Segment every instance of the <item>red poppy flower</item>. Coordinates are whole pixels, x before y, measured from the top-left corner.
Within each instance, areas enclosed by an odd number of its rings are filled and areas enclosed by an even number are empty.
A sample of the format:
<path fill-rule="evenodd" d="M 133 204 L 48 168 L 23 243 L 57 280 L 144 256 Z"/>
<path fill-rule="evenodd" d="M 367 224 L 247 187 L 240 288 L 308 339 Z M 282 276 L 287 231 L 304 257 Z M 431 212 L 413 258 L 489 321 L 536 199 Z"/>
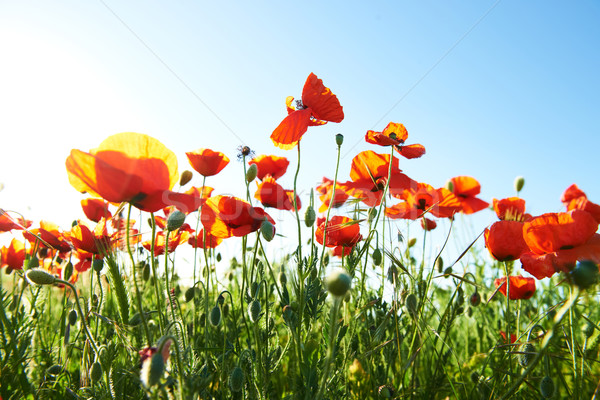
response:
<path fill-rule="evenodd" d="M 437 223 L 433 220 L 428 218 L 422 218 L 421 221 L 421 226 L 424 230 L 429 231 L 433 230 L 437 227 Z"/>
<path fill-rule="evenodd" d="M 532 278 L 524 277 L 519 275 L 520 276 L 509 276 L 509 297 L 511 300 L 522 299 L 527 299 L 531 298 L 534 294 L 536 289 L 535 280 L 536 279 Z M 505 277 L 495 279 L 494 284 L 496 287 L 500 287 L 499 291 L 506 296 L 507 289 L 506 286 L 506 277 Z"/>
<path fill-rule="evenodd" d="M 100 256 L 102 256 L 111 250 L 111 240 L 106 227 L 106 220 L 102 219 L 96 226 L 93 231 L 87 226 L 79 221 L 79 223 L 72 228 L 70 232 L 65 235 L 69 238 L 74 247 L 78 250 Z"/>
<path fill-rule="evenodd" d="M 169 253 L 173 252 L 178 246 L 182 244 L 187 243 L 190 236 L 189 232 L 182 230 L 177 230 L 169 233 L 168 252 Z M 154 245 L 154 257 L 164 254 L 165 250 L 166 235 L 165 231 L 161 231 L 156 234 Z M 152 247 L 152 240 L 148 240 L 141 243 L 146 250 L 151 251 Z"/>
<path fill-rule="evenodd" d="M 15 269 L 21 270 L 25 261 L 26 253 L 25 244 L 13 237 L 8 247 L 3 246 L 0 250 L 0 268 L 8 267 L 14 270 Z"/>
<path fill-rule="evenodd" d="M 323 176 L 323 183 L 317 186 L 316 191 L 321 194 L 319 197 L 322 203 L 318 211 L 321 213 L 327 211 L 331 202 L 333 196 L 333 202 L 332 207 L 337 208 L 341 206 L 345 203 L 349 196 L 344 190 L 340 188 L 340 183 L 336 184 L 335 195 L 332 196 L 333 188 L 333 181 Z"/>
<path fill-rule="evenodd" d="M 511 198 L 500 199 L 502 200 L 493 199 L 493 208 L 497 215 L 500 220 L 517 221 L 523 221 L 531 219 L 531 215 L 525 213 L 525 200 L 517 197 L 509 197 Z"/>
<path fill-rule="evenodd" d="M 201 230 L 197 235 L 191 234 L 188 240 L 188 244 L 195 248 L 214 248 L 218 246 L 223 240 L 223 238 L 219 238 L 210 234 L 211 233 L 206 233 L 206 242 L 204 239 L 204 230 Z"/>
<path fill-rule="evenodd" d="M 365 134 L 365 140 L 369 143 L 376 144 L 382 146 L 388 146 L 393 145 L 398 152 L 403 156 L 409 159 L 418 158 L 425 154 L 425 148 L 420 144 L 404 145 L 404 143 L 408 137 L 408 132 L 403 124 L 390 122 L 382 132 L 377 132 L 370 130 Z"/>
<path fill-rule="evenodd" d="M 32 221 L 25 220 L 21 217 L 14 218 L 9 215 L 4 209 L 0 209 L 0 233 L 10 231 L 15 229 L 18 230 L 22 230 L 26 229 L 32 225 Z"/>
<path fill-rule="evenodd" d="M 273 177 L 266 175 L 262 182 L 258 184 L 258 187 L 254 197 L 261 202 L 263 206 L 270 207 L 282 210 L 294 210 L 293 190 L 285 190 L 282 186 L 277 183 Z M 298 208 L 300 208 L 300 200 L 297 195 L 296 200 Z"/>
<path fill-rule="evenodd" d="M 270 175 L 276 180 L 285 174 L 289 165 L 289 161 L 284 157 L 280 157 L 272 155 L 261 155 L 253 159 L 248 162 L 249 165 L 256 164 L 257 168 L 257 177 L 261 180 L 263 180 L 265 176 Z"/>
<path fill-rule="evenodd" d="M 332 247 L 343 246 L 350 249 L 362 239 L 362 235 L 360 233 L 360 228 L 357 222 L 345 216 L 333 216 L 327 224 L 326 247 Z M 325 231 L 326 221 L 323 221 L 318 227 L 315 233 L 316 238 L 318 243 L 322 245 Z M 349 252 L 344 253 L 349 255 Z"/>
<path fill-rule="evenodd" d="M 38 237 L 45 241 L 38 243 L 40 247 L 48 248 L 44 243 L 45 242 L 52 248 L 57 250 L 62 253 L 66 253 L 71 251 L 71 245 L 67 242 L 63 233 L 56 224 L 45 221 L 40 221 L 40 227 L 29 231 L 25 231 L 23 235 L 30 243 L 34 244 L 39 241 Z"/>
<path fill-rule="evenodd" d="M 112 203 L 128 202 L 143 211 L 154 212 L 169 205 L 177 205 L 188 210 L 194 208 L 194 199 L 190 196 L 169 190 L 180 180 L 177 170 L 177 162 L 175 154 L 154 138 L 138 133 L 126 132 L 111 136 L 102 142 L 99 147 L 88 153 L 73 149 L 66 161 L 66 167 L 71 185 L 80 192 L 89 194 L 95 197 L 101 197 Z"/>
<path fill-rule="evenodd" d="M 350 174 L 352 181 L 350 181 L 340 184 L 340 188 L 345 191 L 349 195 L 359 199 L 370 207 L 372 207 L 380 204 L 383 193 L 388 177 L 390 159 L 390 155 L 384 154 L 378 154 L 369 150 L 360 153 L 353 158 Z M 398 158 L 394 157 L 392 160 L 392 164 L 389 188 L 390 195 L 399 195 L 406 189 L 417 183 L 401 172 L 398 166 Z"/>
<path fill-rule="evenodd" d="M 253 207 L 248 203 L 236 197 L 219 195 L 208 199 L 202 209 L 201 218 L 202 223 L 207 232 L 219 238 L 226 238 L 234 236 L 239 237 L 244 236 L 259 229 L 265 219 L 275 225 L 275 221 L 261 208 L 257 207 Z"/>
<path fill-rule="evenodd" d="M 529 251 L 529 249 L 523 237 L 523 223 L 518 221 L 497 221 L 488 228 L 486 228 L 484 234 L 486 247 L 492 256 L 499 261 L 507 261 L 519 259 L 521 255 Z"/>
<path fill-rule="evenodd" d="M 84 213 L 86 217 L 90 220 L 94 222 L 99 222 L 101 218 L 109 219 L 112 215 L 108 208 L 109 203 L 101 199 L 91 198 L 81 200 L 81 205 Z"/>
<path fill-rule="evenodd" d="M 308 77 L 305 83 L 302 94 L 302 101 L 298 102 L 297 109 L 292 108 L 293 97 L 288 97 L 286 100 L 288 115 L 272 133 L 271 138 L 275 146 L 285 150 L 289 150 L 295 146 L 310 126 L 322 125 L 328 122 L 333 122 L 340 123 L 344 118 L 343 109 L 339 102 L 336 95 L 333 94 L 330 89 L 324 86 L 322 80 L 317 78 L 318 77 L 312 72 Z"/>
<path fill-rule="evenodd" d="M 213 176 L 219 173 L 230 162 L 229 158 L 222 153 L 207 149 L 199 149 L 192 152 L 186 152 L 190 165 L 199 173 L 204 177 Z"/>
<path fill-rule="evenodd" d="M 576 184 L 572 184 L 569 188 L 566 189 L 561 198 L 562 203 L 567 207 L 567 212 L 575 209 L 582 210 L 586 211 L 593 215 L 596 221 L 600 223 L 600 205 L 599 205 L 588 200 L 587 196 L 584 192 L 580 190 Z"/>
<path fill-rule="evenodd" d="M 507 343 L 507 339 L 506 332 L 505 332 L 501 330 L 499 332 L 500 335 L 503 339 L 504 343 Z M 516 335 L 512 333 L 510 335 L 510 343 L 515 343 L 517 339 Z"/>
<path fill-rule="evenodd" d="M 478 181 L 469 176 L 459 176 L 451 179 L 452 187 L 452 191 L 461 203 L 462 209 L 461 211 L 465 214 L 472 214 L 488 207 L 489 203 L 476 197 L 480 192 L 481 187 Z"/>
<path fill-rule="evenodd" d="M 446 218 L 451 217 L 461 209 L 461 204 L 455 195 L 447 189 L 443 188 L 435 189 L 430 185 L 423 183 L 417 183 L 416 185 L 403 191 L 398 197 L 406 201 L 387 208 L 386 209 L 386 215 L 393 219 L 401 218 L 414 220 L 423 216 L 424 212 L 429 212 L 433 215 L 440 218 Z"/>
<path fill-rule="evenodd" d="M 353 249 L 357 246 L 355 245 L 353 246 L 338 246 L 334 247 L 332 251 L 332 255 L 336 257 L 343 257 L 347 256 L 352 253 Z"/>

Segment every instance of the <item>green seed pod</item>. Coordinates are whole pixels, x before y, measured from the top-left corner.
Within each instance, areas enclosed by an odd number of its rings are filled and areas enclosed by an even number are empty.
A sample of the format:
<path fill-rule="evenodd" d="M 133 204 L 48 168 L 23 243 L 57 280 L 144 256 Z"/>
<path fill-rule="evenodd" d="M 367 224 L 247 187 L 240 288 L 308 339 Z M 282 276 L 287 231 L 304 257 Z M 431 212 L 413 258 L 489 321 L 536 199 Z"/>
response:
<path fill-rule="evenodd" d="M 248 183 L 252 182 L 256 178 L 258 171 L 258 166 L 255 164 L 251 164 L 248 168 L 246 172 L 246 180 Z"/>
<path fill-rule="evenodd" d="M 218 253 L 217 253 L 216 257 L 216 261 L 219 262 L 222 260 L 222 256 L 220 252 Z"/>
<path fill-rule="evenodd" d="M 32 269 L 39 268 L 39 260 L 37 256 L 33 256 L 28 262 L 27 267 L 27 269 Z"/>
<path fill-rule="evenodd" d="M 104 265 L 104 261 L 103 259 L 95 258 L 92 263 L 92 268 L 93 266 L 94 271 L 98 273 L 102 271 Z"/>
<path fill-rule="evenodd" d="M 540 391 L 544 399 L 545 398 L 550 398 L 554 396 L 555 390 L 555 385 L 552 379 L 548 376 L 544 376 L 544 377 L 540 382 Z"/>
<path fill-rule="evenodd" d="M 325 285 L 328 291 L 334 296 L 341 297 L 345 295 L 351 287 L 352 279 L 345 271 L 340 269 L 336 269 L 327 277 L 325 281 Z"/>
<path fill-rule="evenodd" d="M 64 270 L 63 271 L 63 278 L 65 281 L 69 281 L 73 274 L 74 268 L 73 263 L 69 261 L 65 266 Z"/>
<path fill-rule="evenodd" d="M 145 387 L 149 388 L 157 384 L 160 380 L 164 372 L 165 366 L 164 361 L 162 356 L 159 352 L 155 352 L 151 358 L 145 360 L 142 367 L 140 376 L 141 380 Z"/>
<path fill-rule="evenodd" d="M 167 220 L 167 224 L 166 226 L 168 231 L 173 231 L 181 227 L 185 221 L 186 215 L 182 212 L 178 210 L 174 210 L 176 211 L 171 212 L 168 217 Z"/>
<path fill-rule="evenodd" d="M 407 311 L 412 315 L 416 315 L 418 306 L 418 301 L 416 295 L 413 293 L 409 293 L 405 300 L 405 306 Z"/>
<path fill-rule="evenodd" d="M 272 223 L 267 220 L 264 220 L 262 224 L 261 223 L 260 231 L 264 239 L 268 242 L 269 242 L 274 238 L 275 232 L 275 228 Z"/>
<path fill-rule="evenodd" d="M 192 172 L 188 170 L 185 170 L 181 173 L 180 178 L 180 183 L 179 181 L 180 186 L 183 186 L 190 182 L 193 176 L 193 174 Z"/>
<path fill-rule="evenodd" d="M 241 391 L 243 387 L 245 378 L 243 370 L 238 366 L 236 366 L 232 371 L 229 377 L 229 385 L 232 391 L 237 393 Z"/>
<path fill-rule="evenodd" d="M 414 238 L 410 238 L 407 244 L 408 248 L 410 248 L 414 246 L 416 244 L 417 240 L 417 239 L 413 237 Z"/>
<path fill-rule="evenodd" d="M 519 363 L 520 363 L 522 367 L 526 368 L 535 357 L 536 355 L 536 349 L 534 345 L 530 343 L 526 343 L 521 346 L 519 357 Z"/>
<path fill-rule="evenodd" d="M 442 273 L 444 266 L 444 262 L 442 257 L 441 256 L 437 258 L 435 262 L 435 265 L 437 269 L 438 273 Z"/>
<path fill-rule="evenodd" d="M 569 272 L 570 276 L 571 282 L 577 286 L 581 289 L 586 289 L 590 287 L 595 284 L 598 280 L 599 274 L 598 265 L 592 261 L 584 260 L 577 263 L 574 269 Z"/>
<path fill-rule="evenodd" d="M 259 320 L 261 311 L 261 306 L 259 301 L 258 300 L 254 300 L 249 304 L 248 308 L 248 312 L 250 320 L 255 323 Z"/>
<path fill-rule="evenodd" d="M 27 280 L 33 283 L 40 285 L 51 285 L 55 283 L 56 279 L 53 275 L 42 269 L 29 269 L 26 273 Z"/>
<path fill-rule="evenodd" d="M 222 315 L 220 307 L 217 305 L 215 305 L 210 312 L 209 317 L 209 321 L 212 326 L 217 327 L 220 323 L 221 319 L 221 315 Z"/>
<path fill-rule="evenodd" d="M 62 366 L 59 364 L 55 364 L 46 369 L 46 374 L 54 376 L 60 374 L 60 373 L 62 370 Z"/>
<path fill-rule="evenodd" d="M 312 206 L 308 206 L 305 212 L 305 218 L 304 220 L 306 227 L 312 227 L 316 219 L 316 213 L 313 207 Z"/>
<path fill-rule="evenodd" d="M 470 296 L 469 301 L 471 306 L 476 307 L 481 304 L 481 297 L 477 290 Z"/>
<path fill-rule="evenodd" d="M 142 272 L 142 276 L 144 281 L 147 282 L 150 278 L 151 268 L 149 264 L 150 263 L 145 262 L 143 263 Z"/>
<path fill-rule="evenodd" d="M 342 134 L 338 133 L 337 135 L 336 133 L 335 139 L 337 146 L 341 146 L 342 145 L 344 140 L 344 136 Z"/>
<path fill-rule="evenodd" d="M 89 372 L 92 383 L 96 383 L 101 379 L 103 371 L 100 362 L 96 361 L 92 364 L 92 365 Z"/>
<path fill-rule="evenodd" d="M 74 309 L 73 309 L 69 312 L 68 317 L 68 323 L 72 326 L 76 324 L 78 317 L 77 311 Z"/>
<path fill-rule="evenodd" d="M 517 176 L 515 179 L 514 183 L 514 187 L 517 193 L 518 193 L 522 190 L 524 186 L 525 180 L 523 176 Z"/>
<path fill-rule="evenodd" d="M 376 248 L 373 252 L 372 256 L 373 262 L 373 264 L 377 266 L 381 265 L 382 259 L 382 253 L 380 249 L 378 248 Z"/>

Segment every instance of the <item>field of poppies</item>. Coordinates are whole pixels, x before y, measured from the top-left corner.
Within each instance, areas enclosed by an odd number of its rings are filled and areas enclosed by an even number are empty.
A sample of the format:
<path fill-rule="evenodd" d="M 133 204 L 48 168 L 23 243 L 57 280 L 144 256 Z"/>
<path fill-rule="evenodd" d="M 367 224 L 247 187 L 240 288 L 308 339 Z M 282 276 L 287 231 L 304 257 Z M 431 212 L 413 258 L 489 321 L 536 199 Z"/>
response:
<path fill-rule="evenodd" d="M 69 227 L 60 227 L 48 221 L 30 221 L 17 210 L 0 210 L 0 231 L 8 244 L 1 249 L 0 290 L 0 399 L 372 399 L 487 399 L 594 398 L 600 391 L 600 313 L 597 281 L 600 258 L 600 208 L 574 183 L 562 195 L 564 212 L 531 215 L 519 194 L 525 182 L 520 176 L 515 181 L 515 198 L 479 199 L 480 183 L 472 176 L 451 177 L 445 187 L 437 188 L 402 173 L 399 163 L 425 156 L 425 146 L 410 143 L 405 125 L 391 121 L 381 132 L 367 131 L 364 138 L 373 148 L 353 156 L 349 181 L 337 177 L 344 135 L 328 138 L 337 145 L 338 167 L 301 201 L 296 183 L 300 170 L 302 136 L 328 122 L 339 123 L 345 116 L 337 96 L 312 72 L 304 84 L 301 99 L 286 98 L 287 115 L 271 134 L 274 146 L 298 153 L 293 188 L 283 188 L 277 180 L 293 167 L 285 157 L 255 154 L 249 147 L 239 147 L 239 183 L 245 185 L 245 199 L 217 193 L 209 184 L 231 162 L 226 154 L 204 148 L 186 153 L 191 169 L 179 173 L 176 155 L 155 138 L 131 131 L 110 136 L 91 151 L 72 150 L 66 161 L 66 177 L 76 191 L 87 194 L 81 205 L 88 220 L 77 220 Z M 444 250 L 461 224 L 468 224 L 470 215 L 491 209 L 496 214 L 484 231 L 473 235 L 458 257 L 448 259 Z M 280 258 L 271 256 L 281 225 L 269 212 L 286 209 L 294 249 Z M 193 251 L 191 279 L 182 278 L 180 251 Z M 442 243 L 430 240 L 434 229 L 445 229 Z M 190 187 L 190 181 L 199 174 L 203 185 Z M 222 247 L 224 241 L 238 241 L 240 246 Z"/>

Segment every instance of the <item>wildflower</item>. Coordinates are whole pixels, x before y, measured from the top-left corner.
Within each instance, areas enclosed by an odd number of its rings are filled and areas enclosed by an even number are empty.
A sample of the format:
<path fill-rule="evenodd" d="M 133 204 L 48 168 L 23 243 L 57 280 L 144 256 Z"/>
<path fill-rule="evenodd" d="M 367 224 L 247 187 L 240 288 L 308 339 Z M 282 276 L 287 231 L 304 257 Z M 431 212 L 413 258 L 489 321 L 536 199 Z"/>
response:
<path fill-rule="evenodd" d="M 386 215 L 394 219 L 400 218 L 414 220 L 423 216 L 424 213 L 429 212 L 433 215 L 440 218 L 446 218 L 451 217 L 461 209 L 461 204 L 455 195 L 446 188 L 435 189 L 430 185 L 423 183 L 418 183 L 403 191 L 400 195 L 394 195 L 406 201 L 397 204 L 391 207 L 386 208 Z"/>
<path fill-rule="evenodd" d="M 533 278 L 524 277 L 519 275 L 520 276 L 509 276 L 509 297 L 511 300 L 520 299 L 528 299 L 532 297 L 535 292 L 536 288 L 535 283 L 535 279 Z M 495 279 L 494 284 L 496 287 L 500 287 L 500 292 L 506 296 L 507 291 L 506 284 L 506 277 L 505 277 Z"/>
<path fill-rule="evenodd" d="M 264 207 L 271 207 L 282 210 L 294 210 L 294 195 L 293 190 L 285 190 L 282 186 L 277 183 L 273 177 L 266 175 L 258 187 L 254 197 L 261 202 Z M 298 196 L 296 196 L 296 203 L 299 209 L 300 207 L 300 200 Z"/>
<path fill-rule="evenodd" d="M 497 221 L 488 228 L 486 228 L 484 233 L 485 245 L 492 257 L 499 261 L 509 261 L 519 259 L 521 255 L 529 251 L 529 249 L 523 237 L 523 223 L 518 221 Z"/>
<path fill-rule="evenodd" d="M 189 233 L 183 230 L 177 230 L 169 233 L 168 241 L 168 253 L 172 252 L 180 245 L 188 242 L 190 235 Z M 153 256 L 156 257 L 164 254 L 166 245 L 166 235 L 164 231 L 161 231 L 156 234 L 154 245 L 154 252 Z M 146 250 L 151 251 L 152 247 L 152 240 L 148 240 L 141 243 Z"/>
<path fill-rule="evenodd" d="M 341 188 L 339 183 L 336 184 L 335 194 L 333 194 L 333 181 L 323 176 L 323 183 L 316 187 L 317 192 L 321 194 L 319 197 L 322 203 L 318 211 L 322 213 L 328 210 L 330 203 L 332 208 L 336 208 L 341 207 L 350 196 Z"/>
<path fill-rule="evenodd" d="M 40 247 L 47 248 L 46 244 L 64 254 L 71 251 L 71 246 L 66 240 L 65 236 L 56 224 L 43 220 L 39 222 L 40 227 L 24 232 L 24 237 L 32 244 L 39 242 L 38 236 L 43 242 L 40 243 Z"/>
<path fill-rule="evenodd" d="M 210 149 L 199 149 L 192 152 L 186 152 L 190 165 L 199 173 L 204 177 L 213 176 L 217 174 L 229 164 L 229 158 L 222 153 L 214 151 Z"/>
<path fill-rule="evenodd" d="M 216 237 L 225 238 L 235 236 L 239 237 L 244 236 L 259 229 L 264 219 L 268 219 L 273 225 L 275 222 L 262 208 L 257 207 L 253 207 L 248 203 L 236 197 L 219 195 L 219 196 L 208 198 L 202 210 L 201 217 L 202 223 L 207 232 Z"/>
<path fill-rule="evenodd" d="M 424 230 L 429 231 L 430 231 L 436 228 L 437 227 L 437 223 L 435 221 L 428 218 L 422 218 L 421 221 L 421 226 Z"/>
<path fill-rule="evenodd" d="M 194 235 L 192 230 L 188 239 L 188 244 L 195 248 L 214 248 L 218 246 L 223 240 L 223 238 L 216 237 L 210 233 L 206 232 L 206 239 L 204 239 L 204 231 L 203 229 L 198 232 L 198 235 Z"/>
<path fill-rule="evenodd" d="M 465 214 L 472 214 L 488 207 L 489 203 L 476 197 L 480 192 L 481 187 L 478 181 L 469 176 L 459 176 L 451 179 L 452 185 L 452 190 L 451 190 L 461 203 L 461 211 Z"/>
<path fill-rule="evenodd" d="M 73 149 L 65 162 L 70 184 L 80 192 L 89 194 L 95 197 L 100 197 L 112 203 L 128 202 L 143 211 L 154 212 L 169 205 L 175 205 L 183 211 L 193 209 L 193 198 L 187 195 L 170 191 L 178 181 L 177 162 L 176 155 L 157 140 L 143 134 L 126 132 L 113 135 L 104 140 L 99 147 L 88 153 Z"/>
<path fill-rule="evenodd" d="M 506 332 L 505 332 L 501 330 L 499 332 L 500 335 L 503 339 L 504 343 L 507 343 L 507 339 Z M 515 343 L 517 339 L 516 335 L 512 333 L 510 335 L 510 343 Z"/>
<path fill-rule="evenodd" d="M 94 222 L 99 222 L 101 218 L 109 219 L 112 215 L 108 208 L 109 203 L 101 199 L 91 198 L 81 200 L 81 205 L 84 213 L 86 217 L 90 220 Z"/>
<path fill-rule="evenodd" d="M 288 111 L 288 115 L 272 133 L 271 138 L 275 146 L 285 150 L 289 150 L 295 146 L 310 126 L 324 125 L 328 122 L 333 122 L 340 123 L 344 118 L 343 109 L 339 102 L 336 95 L 333 94 L 330 89 L 324 86 L 322 80 L 317 78 L 318 77 L 312 72 L 308 77 L 303 88 L 302 96 L 302 100 L 297 103 L 297 110 L 292 105 L 294 98 L 290 96 L 286 98 L 286 106 Z"/>
<path fill-rule="evenodd" d="M 15 229 L 18 230 L 24 230 L 32 225 L 32 221 L 28 221 L 21 217 L 15 218 L 11 217 L 4 209 L 0 209 L 0 233 L 10 231 Z"/>
<path fill-rule="evenodd" d="M 561 202 L 565 205 L 568 212 L 575 209 L 582 210 L 589 212 L 593 216 L 596 221 L 600 223 L 600 205 L 599 205 L 588 200 L 587 196 L 584 192 L 580 190 L 576 184 L 573 184 L 566 189 L 561 198 Z"/>
<path fill-rule="evenodd" d="M 362 235 L 360 233 L 360 228 L 357 222 L 345 216 L 334 216 L 327 224 L 326 233 L 326 241 L 325 245 L 328 247 L 344 246 L 348 248 L 352 247 L 362 239 Z M 315 233 L 316 239 L 319 244 L 323 245 L 326 221 L 323 221 L 318 227 Z"/>
<path fill-rule="evenodd" d="M 378 154 L 369 150 L 360 153 L 353 158 L 350 174 L 352 181 L 350 181 L 340 184 L 340 188 L 349 195 L 359 199 L 370 207 L 379 205 L 388 179 L 390 160 L 390 155 L 382 154 Z M 392 164 L 391 173 L 389 177 L 389 193 L 392 195 L 399 195 L 406 189 L 417 183 L 401 172 L 398 166 L 398 158 L 393 158 L 391 162 Z"/>
<path fill-rule="evenodd" d="M 13 237 L 8 247 L 3 246 L 0 250 L 0 268 L 7 267 L 14 270 L 15 269 L 21 270 L 25 261 L 26 251 L 25 246 L 23 242 Z"/>
<path fill-rule="evenodd" d="M 500 199 L 502 200 L 493 199 L 493 208 L 497 215 L 500 220 L 517 221 L 522 222 L 526 220 L 531 219 L 531 215 L 525 213 L 525 200 L 517 197 L 509 197 L 511 198 Z"/>
<path fill-rule="evenodd" d="M 111 241 L 110 236 L 107 231 L 106 223 L 106 219 L 101 219 L 94 229 L 93 231 L 79 220 L 77 225 L 73 226 L 71 230 L 66 235 L 76 249 L 85 252 L 96 255 L 105 255 L 111 248 Z"/>
<path fill-rule="evenodd" d="M 287 158 L 273 155 L 261 155 L 253 159 L 248 162 L 249 165 L 254 165 L 258 168 L 257 177 L 262 181 L 266 176 L 270 175 L 276 180 L 285 174 L 289 165 L 289 162 Z"/>
<path fill-rule="evenodd" d="M 388 146 L 393 145 L 399 154 L 409 159 L 418 158 L 425 154 L 425 147 L 420 144 L 404 145 L 404 143 L 408 137 L 408 132 L 403 124 L 390 122 L 382 132 L 377 132 L 370 130 L 365 134 L 365 140 L 369 143 L 376 144 L 382 146 Z"/>

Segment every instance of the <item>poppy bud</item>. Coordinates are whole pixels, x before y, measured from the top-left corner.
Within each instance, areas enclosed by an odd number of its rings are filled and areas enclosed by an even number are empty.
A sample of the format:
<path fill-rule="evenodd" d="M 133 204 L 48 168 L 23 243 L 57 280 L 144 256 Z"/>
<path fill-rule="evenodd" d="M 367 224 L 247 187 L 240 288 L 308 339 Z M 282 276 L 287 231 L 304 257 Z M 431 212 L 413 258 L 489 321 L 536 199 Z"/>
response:
<path fill-rule="evenodd" d="M 63 271 L 63 279 L 67 281 L 69 281 L 71 277 L 73 274 L 74 267 L 72 263 L 72 262 L 69 261 L 66 265 Z"/>
<path fill-rule="evenodd" d="M 409 239 L 408 244 L 408 248 L 409 248 L 413 247 L 416 243 L 417 241 L 417 239 L 413 237 L 414 238 Z"/>
<path fill-rule="evenodd" d="M 222 256 L 220 252 L 218 253 L 217 253 L 216 257 L 216 261 L 219 262 L 222 260 Z"/>
<path fill-rule="evenodd" d="M 217 299 L 217 303 L 221 306 L 224 304 L 225 299 L 223 295 L 224 294 L 220 294 Z"/>
<path fill-rule="evenodd" d="M 249 183 L 253 181 L 256 177 L 258 172 L 258 168 L 256 164 L 251 164 L 248 168 L 246 172 L 246 181 Z"/>
<path fill-rule="evenodd" d="M 415 294 L 411 293 L 406 297 L 405 302 L 405 306 L 408 312 L 412 315 L 416 315 L 418 304 L 417 298 Z"/>
<path fill-rule="evenodd" d="M 481 297 L 477 290 L 470 296 L 469 302 L 470 301 L 470 306 L 477 307 L 481 302 Z"/>
<path fill-rule="evenodd" d="M 570 273 L 571 282 L 577 286 L 581 289 L 586 289 L 595 284 L 598 280 L 599 271 L 598 269 L 598 265 L 591 261 L 586 260 L 582 261 L 579 261 L 575 267 Z"/>
<path fill-rule="evenodd" d="M 249 304 L 248 308 L 248 312 L 250 319 L 253 323 L 258 321 L 260 317 L 261 307 L 260 303 L 258 300 L 254 300 Z"/>
<path fill-rule="evenodd" d="M 192 172 L 188 170 L 185 170 L 181 173 L 179 185 L 182 186 L 187 185 L 185 184 L 189 183 L 193 176 L 193 174 Z"/>
<path fill-rule="evenodd" d="M 287 277 L 283 271 L 282 270 L 279 274 L 278 279 L 279 277 L 279 283 L 282 285 L 280 286 L 285 286 L 287 282 Z"/>
<path fill-rule="evenodd" d="M 31 269 L 26 272 L 26 276 L 27 280 L 33 283 L 40 285 L 52 285 L 57 280 L 54 276 L 46 271 L 41 269 Z"/>
<path fill-rule="evenodd" d="M 252 298 L 255 298 L 257 296 L 258 292 L 259 286 L 258 282 L 255 281 L 251 283 L 251 287 L 250 294 Z"/>
<path fill-rule="evenodd" d="M 181 227 L 185 221 L 186 215 L 182 212 L 178 210 L 174 210 L 176 211 L 171 212 L 168 217 L 167 220 L 167 226 L 166 226 L 168 231 L 173 231 Z"/>
<path fill-rule="evenodd" d="M 338 133 L 337 135 L 336 133 L 335 139 L 337 146 L 341 146 L 342 145 L 344 140 L 344 136 L 342 134 Z"/>
<path fill-rule="evenodd" d="M 368 223 L 371 224 L 373 220 L 374 220 L 377 215 L 377 208 L 375 207 L 373 207 L 369 210 L 368 215 Z"/>
<path fill-rule="evenodd" d="M 270 242 L 273 238 L 275 234 L 275 229 L 272 223 L 265 219 L 261 225 L 260 230 L 263 237 L 266 241 Z"/>
<path fill-rule="evenodd" d="M 186 303 L 187 302 L 189 302 L 194 298 L 195 294 L 195 287 L 191 287 L 186 290 L 184 295 Z"/>
<path fill-rule="evenodd" d="M 77 321 L 78 315 L 76 310 L 73 309 L 69 312 L 68 317 L 68 321 L 71 326 L 75 325 Z"/>
<path fill-rule="evenodd" d="M 446 184 L 446 188 L 451 192 L 454 192 L 454 185 L 452 181 L 453 180 L 448 180 Z"/>
<path fill-rule="evenodd" d="M 305 218 L 304 222 L 307 227 L 311 227 L 314 223 L 316 219 L 316 214 L 314 209 L 312 206 L 308 206 L 305 212 Z"/>
<path fill-rule="evenodd" d="M 536 354 L 536 350 L 534 345 L 530 343 L 527 343 L 521 346 L 521 353 L 519 356 L 519 362 L 523 368 L 527 367 L 531 361 L 535 358 Z"/>
<path fill-rule="evenodd" d="M 514 187 L 517 193 L 518 193 L 522 190 L 524 186 L 525 180 L 523 176 L 517 176 L 515 179 L 514 183 Z"/>
<path fill-rule="evenodd" d="M 373 253 L 372 256 L 374 265 L 378 266 L 381 264 L 382 260 L 382 253 L 380 249 L 378 248 L 376 248 Z"/>
<path fill-rule="evenodd" d="M 394 394 L 394 390 L 391 386 L 387 385 L 383 385 L 378 388 L 378 393 L 381 398 L 388 399 L 392 398 Z"/>
<path fill-rule="evenodd" d="M 46 369 L 46 373 L 53 376 L 58 375 L 62 370 L 62 366 L 59 364 L 55 364 Z"/>
<path fill-rule="evenodd" d="M 104 264 L 104 260 L 102 259 L 97 258 L 93 260 L 92 265 L 93 269 L 98 273 L 103 269 Z"/>
<path fill-rule="evenodd" d="M 147 262 L 143 263 L 142 272 L 142 276 L 144 281 L 146 282 L 149 280 L 150 276 L 150 266 Z"/>
<path fill-rule="evenodd" d="M 540 383 L 540 391 L 543 397 L 546 398 L 552 398 L 555 392 L 555 385 L 552 379 L 548 376 L 544 376 Z"/>
<path fill-rule="evenodd" d="M 162 354 L 160 352 L 156 352 L 149 358 L 144 361 L 141 371 L 141 380 L 144 385 L 149 388 L 157 384 L 160 380 L 163 374 L 165 367 L 165 365 Z"/>
<path fill-rule="evenodd" d="M 92 383 L 95 383 L 99 381 L 102 376 L 103 371 L 102 368 L 101 364 L 97 361 L 95 361 L 92 365 L 90 369 L 90 377 L 92 381 Z"/>
<path fill-rule="evenodd" d="M 232 391 L 236 393 L 241 391 L 243 387 L 245 377 L 244 374 L 243 369 L 238 366 L 236 366 L 232 371 L 229 377 L 229 385 Z"/>
<path fill-rule="evenodd" d="M 39 259 L 35 256 L 33 256 L 29 261 L 27 265 L 27 269 L 34 269 L 39 267 Z"/>
<path fill-rule="evenodd" d="M 442 257 L 441 256 L 436 259 L 435 264 L 439 273 L 442 273 L 444 265 L 444 262 Z"/>
<path fill-rule="evenodd" d="M 334 296 L 341 297 L 345 295 L 351 287 L 352 278 L 343 270 L 337 269 L 327 276 L 325 284 L 328 291 Z"/>
<path fill-rule="evenodd" d="M 582 330 L 584 334 L 587 338 L 590 338 L 593 334 L 595 329 L 595 325 L 589 322 L 588 322 L 583 326 Z"/>
<path fill-rule="evenodd" d="M 215 305 L 212 309 L 209 315 L 209 320 L 210 324 L 216 327 L 220 324 L 221 318 L 221 310 L 219 306 Z"/>

